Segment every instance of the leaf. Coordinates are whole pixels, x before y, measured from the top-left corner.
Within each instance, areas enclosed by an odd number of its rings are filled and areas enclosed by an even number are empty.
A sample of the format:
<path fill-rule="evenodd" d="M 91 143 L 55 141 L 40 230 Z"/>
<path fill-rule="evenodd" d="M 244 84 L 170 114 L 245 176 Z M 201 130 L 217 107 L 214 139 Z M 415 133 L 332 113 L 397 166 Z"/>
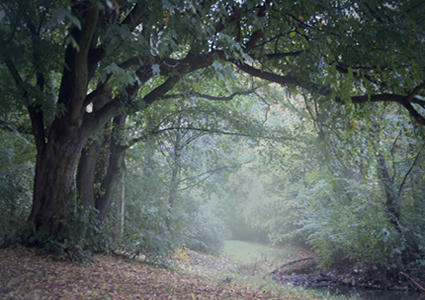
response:
<path fill-rule="evenodd" d="M 75 39 L 70 35 L 68 35 L 65 40 L 65 42 L 64 40 L 65 45 L 71 44 L 72 47 L 78 51 L 80 50 L 79 46 Z"/>
<path fill-rule="evenodd" d="M 223 64 L 216 60 L 216 61 L 213 62 L 212 65 L 215 70 L 220 71 L 224 69 L 224 68 Z"/>
<path fill-rule="evenodd" d="M 195 92 L 200 93 L 201 91 L 200 86 L 198 82 L 194 82 L 193 81 L 192 86 Z"/>
<path fill-rule="evenodd" d="M 81 30 L 81 23 L 79 19 L 71 14 L 67 9 L 63 8 L 56 8 L 52 9 L 52 20 L 48 23 L 48 27 L 53 25 L 53 23 L 59 24 L 60 22 L 64 22 L 69 25 L 73 25 L 77 27 L 77 28 Z"/>
<path fill-rule="evenodd" d="M 108 73 L 112 73 L 117 75 L 122 74 L 124 70 L 114 63 L 111 63 L 111 64 L 106 67 L 105 66 L 105 71 Z"/>
<path fill-rule="evenodd" d="M 159 78 L 160 74 L 160 66 L 157 64 L 153 64 L 152 67 L 152 71 L 154 76 L 158 76 Z"/>

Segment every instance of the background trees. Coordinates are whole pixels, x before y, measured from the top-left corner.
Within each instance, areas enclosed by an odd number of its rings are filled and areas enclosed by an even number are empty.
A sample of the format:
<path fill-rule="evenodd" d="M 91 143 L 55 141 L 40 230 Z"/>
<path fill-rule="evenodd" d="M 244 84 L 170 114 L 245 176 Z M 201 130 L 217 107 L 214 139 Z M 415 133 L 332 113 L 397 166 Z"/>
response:
<path fill-rule="evenodd" d="M 273 206 L 286 202 L 284 209 L 294 211 L 294 204 L 276 199 L 304 199 L 295 205 L 296 210 L 316 207 L 297 191 L 320 184 L 315 179 L 315 166 L 323 164 L 318 153 L 326 157 L 326 183 L 316 192 L 327 202 L 333 190 L 346 195 L 338 200 L 353 204 L 353 187 L 344 181 L 349 178 L 364 188 L 372 176 L 382 189 L 369 188 L 372 198 L 385 198 L 382 215 L 374 209 L 376 219 L 385 218 L 398 237 L 414 241 L 415 233 L 404 234 L 404 228 L 414 228 L 411 209 L 422 199 L 416 189 L 423 181 L 419 174 L 422 159 L 421 144 L 413 141 L 420 140 L 424 116 L 423 2 L 419 1 L 265 1 L 159 1 L 41 1 L 3 1 L 0 5 L 1 64 L 2 127 L 33 135 L 36 154 L 32 205 L 23 237 L 28 243 L 43 245 L 50 239 L 62 245 L 79 216 L 88 216 L 84 223 L 107 222 L 113 205 L 118 206 L 114 196 L 123 177 L 126 151 L 139 149 L 146 158 L 142 167 L 131 158 L 133 177 L 149 178 L 148 165 L 168 165 L 171 169 L 143 187 L 155 196 L 149 205 L 134 204 L 133 209 L 157 209 L 158 214 L 144 216 L 158 228 L 163 226 L 170 234 L 177 203 L 181 204 L 181 212 L 189 210 L 180 200 L 191 195 L 179 193 L 179 188 L 196 187 L 215 170 L 228 165 L 220 165 L 212 154 L 201 153 L 207 159 L 193 162 L 195 145 L 217 153 L 217 145 L 202 144 L 210 132 L 253 137 L 244 147 L 265 153 L 270 146 L 275 147 L 267 166 L 260 166 L 261 189 L 274 190 L 262 208 L 265 216 Z M 291 119 L 279 108 L 272 123 L 268 111 L 272 100 L 281 102 L 298 113 L 303 121 L 286 124 L 296 135 L 278 126 L 278 118 Z M 254 95 L 261 101 L 261 105 L 226 102 L 242 95 Z M 279 140 L 298 141 L 302 136 L 306 140 L 277 149 Z M 315 133 L 322 144 L 323 153 L 311 145 Z M 278 226 L 269 224 L 265 228 L 279 240 Z M 302 101 L 288 102 L 289 95 L 304 94 Z M 397 150 L 408 144 L 409 150 L 400 150 L 405 159 L 397 161 Z M 126 191 L 135 198 L 144 197 L 139 191 Z M 76 231 L 81 245 L 85 231 Z M 301 216 L 294 212 L 288 219 L 286 223 Z M 285 164 L 284 173 L 275 164 Z M 306 153 L 311 155 L 305 161 L 300 156 Z M 419 250 L 421 243 L 417 241 L 412 244 Z M 382 206 L 378 200 L 369 207 Z M 154 144 L 153 135 L 162 141 Z M 195 164 L 203 166 L 195 172 Z M 417 252 L 413 247 L 405 253 Z M 393 146 L 383 146 L 391 141 Z"/>

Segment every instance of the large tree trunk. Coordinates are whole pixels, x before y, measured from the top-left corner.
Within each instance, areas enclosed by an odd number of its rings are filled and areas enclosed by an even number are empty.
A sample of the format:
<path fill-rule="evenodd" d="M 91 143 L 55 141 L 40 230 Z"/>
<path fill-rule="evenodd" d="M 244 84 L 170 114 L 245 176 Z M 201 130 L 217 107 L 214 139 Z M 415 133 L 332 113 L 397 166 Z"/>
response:
<path fill-rule="evenodd" d="M 102 182 L 103 182 L 108 171 L 111 151 L 110 146 L 110 127 L 108 123 L 104 128 L 104 132 L 100 134 L 103 137 L 90 139 L 83 148 L 78 165 L 77 176 L 76 176 L 78 195 L 81 202 L 85 208 L 95 207 L 96 199 L 102 194 L 101 189 Z"/>
<path fill-rule="evenodd" d="M 125 212 L 125 172 L 121 172 L 121 176 L 120 176 L 117 190 L 115 198 L 116 203 L 115 208 L 115 216 L 116 224 L 115 222 L 116 232 L 116 237 L 122 238 L 124 231 L 124 224 L 125 220 L 124 216 Z"/>
<path fill-rule="evenodd" d="M 64 219 L 68 216 L 70 209 L 70 202 L 73 196 L 74 171 L 85 139 L 82 137 L 77 128 L 67 132 L 63 131 L 54 139 L 49 140 L 37 153 L 32 211 L 28 219 L 29 224 L 33 225 L 37 229 L 44 228 L 54 236 L 62 229 Z"/>
<path fill-rule="evenodd" d="M 77 176 L 76 176 L 78 195 L 81 202 L 86 209 L 90 207 L 95 207 L 95 202 L 101 183 L 107 172 L 110 153 L 110 121 L 103 128 L 99 136 L 90 138 L 82 150 L 78 165 Z M 111 98 L 108 93 L 93 104 L 93 111 L 98 112 Z"/>
<path fill-rule="evenodd" d="M 125 69 L 136 68 L 135 73 L 139 80 L 128 85 L 123 92 L 112 98 L 109 85 L 114 73 L 106 73 L 104 80 L 93 80 L 100 62 L 107 57 L 108 51 L 116 47 L 114 55 L 118 58 L 122 53 L 122 47 L 109 44 L 110 38 L 100 39 L 101 34 L 112 24 L 131 32 L 141 24 L 148 11 L 145 3 L 133 5 L 123 13 L 124 18 L 121 22 L 114 16 L 120 12 L 117 4 L 116 9 L 72 1 L 70 7 L 72 15 L 80 21 L 69 26 L 67 34 L 70 42 L 65 42 L 66 48 L 64 53 L 63 70 L 57 102 L 46 110 L 41 94 L 45 91 L 49 71 L 38 64 L 38 54 L 41 27 L 45 22 L 39 19 L 35 25 L 31 21 L 33 16 L 27 18 L 25 27 L 31 31 L 34 51 L 33 64 L 29 66 L 35 74 L 34 78 L 29 76 L 24 80 L 13 60 L 7 56 L 5 62 L 19 89 L 23 91 L 31 121 L 37 152 L 33 199 L 33 204 L 28 221 L 28 229 L 39 229 L 44 228 L 51 237 L 55 238 L 65 223 L 71 211 L 71 199 L 76 196 L 73 193 L 75 170 L 84 144 L 93 134 L 102 129 L 108 121 L 122 113 L 120 108 L 131 107 L 123 104 L 131 104 L 141 86 L 153 77 L 151 63 L 158 63 L 147 59 L 140 59 L 139 53 L 133 57 L 124 57 L 121 66 Z M 124 166 L 125 149 L 129 148 L 118 141 L 110 145 L 111 157 L 99 160 L 99 154 L 85 151 L 81 158 L 82 166 L 78 180 L 83 202 L 86 208 L 94 206 L 99 209 L 99 218 L 105 218 L 108 212 L 121 170 Z M 209 66 L 213 61 L 211 54 L 197 56 L 189 55 L 179 63 L 171 63 L 172 67 L 160 71 L 167 75 L 171 70 L 178 71 L 142 98 L 147 106 L 163 96 L 174 87 L 184 74 Z M 105 174 L 101 172 L 96 173 L 96 161 L 107 162 L 108 170 Z M 102 180 L 100 197 L 93 192 L 93 183 Z M 54 111 L 54 123 L 46 122 L 45 116 Z M 35 79 L 37 88 L 27 89 L 27 85 Z M 125 124 L 125 116 L 115 119 L 120 124 Z M 51 74 L 57 74 L 54 68 Z"/>

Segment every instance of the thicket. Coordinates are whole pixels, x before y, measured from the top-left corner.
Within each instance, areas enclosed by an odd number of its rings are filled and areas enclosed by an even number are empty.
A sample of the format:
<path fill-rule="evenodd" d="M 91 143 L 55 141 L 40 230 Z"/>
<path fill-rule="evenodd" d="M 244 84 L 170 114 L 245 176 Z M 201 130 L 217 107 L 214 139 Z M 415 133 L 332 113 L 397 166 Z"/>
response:
<path fill-rule="evenodd" d="M 120 246 L 135 255 L 140 253 L 153 260 L 160 258 L 163 259 L 172 254 L 174 250 L 184 246 L 191 249 L 217 255 L 225 241 L 226 233 L 221 223 L 213 218 L 204 216 L 201 209 L 202 199 L 194 197 L 191 191 L 176 194 L 174 200 L 173 207 L 170 207 L 170 195 L 169 182 L 166 182 L 168 169 L 164 167 L 163 161 L 155 161 L 156 156 L 146 156 L 141 149 L 129 153 L 126 173 L 125 208 L 125 224 L 120 242 Z M 150 150 L 145 150 L 151 154 Z M 162 155 L 157 153 L 158 157 Z"/>
<path fill-rule="evenodd" d="M 32 156 L 34 149 L 32 142 L 22 135 L 14 131 L 2 131 L 0 133 L 0 138 L 2 141 L 0 144 L 0 234 L 0 244 L 9 239 L 25 222 L 29 214 L 31 207 L 31 192 L 34 173 L 34 160 Z"/>
<path fill-rule="evenodd" d="M 423 138 L 423 129 L 411 124 L 408 118 L 390 106 L 380 110 L 367 110 L 365 117 L 350 125 L 356 127 L 355 131 L 350 129 L 343 131 L 339 128 L 331 128 L 325 133 L 329 135 L 319 143 L 317 150 L 325 159 L 317 160 L 321 168 L 309 174 L 305 188 L 301 189 L 297 198 L 308 205 L 300 223 L 309 234 L 308 240 L 320 254 L 322 265 L 330 265 L 341 260 L 359 264 L 369 268 L 389 270 L 395 276 L 401 271 L 415 272 L 425 264 L 423 252 L 425 244 L 423 230 L 425 225 L 423 214 L 425 183 L 424 172 L 425 162 Z"/>

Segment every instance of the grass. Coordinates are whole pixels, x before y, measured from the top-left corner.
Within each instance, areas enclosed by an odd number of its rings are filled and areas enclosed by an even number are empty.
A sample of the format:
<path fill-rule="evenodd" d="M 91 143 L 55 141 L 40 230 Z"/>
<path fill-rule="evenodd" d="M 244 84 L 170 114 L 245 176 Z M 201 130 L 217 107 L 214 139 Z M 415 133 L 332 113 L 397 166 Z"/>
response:
<path fill-rule="evenodd" d="M 208 274 L 223 281 L 223 287 L 229 282 L 239 282 L 273 295 L 278 299 L 336 299 L 340 300 L 345 299 L 354 299 L 343 296 L 335 296 L 331 295 L 327 292 L 321 292 L 304 289 L 300 287 L 296 287 L 288 286 L 276 283 L 270 279 L 268 275 L 275 269 L 287 262 L 301 258 L 312 256 L 312 253 L 300 247 L 273 247 L 265 245 L 240 241 L 226 241 L 223 250 L 223 254 L 219 257 L 214 257 L 204 256 L 202 261 L 215 260 L 220 261 L 213 264 L 207 264 L 203 265 L 198 262 L 194 265 L 189 263 L 184 269 L 194 274 Z M 217 268 L 214 266 L 221 266 L 226 264 L 227 268 Z M 191 255 L 200 255 L 192 252 Z"/>
<path fill-rule="evenodd" d="M 222 252 L 242 262 L 250 263 L 251 262 L 261 260 L 280 260 L 291 257 L 293 251 L 289 248 L 283 249 L 264 245 L 240 241 L 226 241 Z"/>
<path fill-rule="evenodd" d="M 238 241 L 226 241 L 223 250 L 223 254 L 227 255 L 234 262 L 233 267 L 231 270 L 238 275 L 242 276 L 259 277 L 265 277 L 276 268 L 278 268 L 280 263 L 291 256 L 292 251 L 289 248 L 284 250 L 260 244 Z"/>

